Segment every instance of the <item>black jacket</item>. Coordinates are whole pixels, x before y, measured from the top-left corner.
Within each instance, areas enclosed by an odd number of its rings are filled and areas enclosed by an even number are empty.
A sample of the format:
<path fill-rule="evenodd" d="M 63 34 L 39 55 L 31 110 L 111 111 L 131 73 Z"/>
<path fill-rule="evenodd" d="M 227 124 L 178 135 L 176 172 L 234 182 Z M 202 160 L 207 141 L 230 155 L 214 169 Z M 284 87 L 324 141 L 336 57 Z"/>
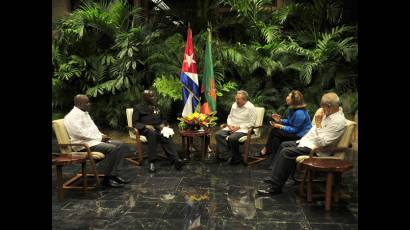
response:
<path fill-rule="evenodd" d="M 147 125 L 152 125 L 154 126 L 156 130 L 160 130 L 160 124 L 164 124 L 167 125 L 166 119 L 165 117 L 158 108 L 158 107 L 153 105 L 149 105 L 145 103 L 134 105 L 132 119 L 132 123 L 133 127 L 138 129 L 139 131 L 144 130 L 144 126 Z"/>

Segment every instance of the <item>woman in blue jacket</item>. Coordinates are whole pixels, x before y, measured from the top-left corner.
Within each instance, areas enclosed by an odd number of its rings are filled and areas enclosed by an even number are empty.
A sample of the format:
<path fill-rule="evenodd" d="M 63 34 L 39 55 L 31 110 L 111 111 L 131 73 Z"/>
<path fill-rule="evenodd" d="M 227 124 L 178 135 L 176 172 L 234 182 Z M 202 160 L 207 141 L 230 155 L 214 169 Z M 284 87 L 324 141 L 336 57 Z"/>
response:
<path fill-rule="evenodd" d="M 280 115 L 276 114 L 272 114 L 272 118 L 276 121 L 271 123 L 273 127 L 270 133 L 265 146 L 260 152 L 255 154 L 257 156 L 261 156 L 274 154 L 269 158 L 274 160 L 274 156 L 281 143 L 285 141 L 290 141 L 297 140 L 304 136 L 305 132 L 306 134 L 312 126 L 310 117 L 306 110 L 306 106 L 304 103 L 303 96 L 301 92 L 297 90 L 292 90 L 286 98 L 286 102 L 289 106 L 288 115 L 287 119 L 281 119 Z"/>

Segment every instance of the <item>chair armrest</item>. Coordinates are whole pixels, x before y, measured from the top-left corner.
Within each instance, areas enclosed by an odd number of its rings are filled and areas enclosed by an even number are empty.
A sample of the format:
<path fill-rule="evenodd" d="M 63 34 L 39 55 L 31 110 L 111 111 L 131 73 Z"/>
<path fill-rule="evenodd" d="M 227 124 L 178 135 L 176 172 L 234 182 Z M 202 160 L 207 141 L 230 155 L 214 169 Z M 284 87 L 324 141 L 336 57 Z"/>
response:
<path fill-rule="evenodd" d="M 264 126 L 253 126 L 249 128 L 248 131 L 248 136 L 250 136 L 252 134 L 253 130 L 258 128 L 262 128 Z"/>
<path fill-rule="evenodd" d="M 87 152 L 87 156 L 88 158 L 92 158 L 91 151 L 88 145 L 89 144 L 79 143 L 74 144 L 70 143 L 71 144 L 58 144 L 63 147 L 72 146 L 80 146 L 85 147 L 85 148 Z"/>
<path fill-rule="evenodd" d="M 139 130 L 133 127 L 127 126 L 126 128 L 130 131 L 135 134 L 138 134 L 139 136 Z"/>
<path fill-rule="evenodd" d="M 340 152 L 344 152 L 348 150 L 348 148 L 344 147 L 327 146 L 325 147 L 319 147 L 311 150 L 310 154 L 309 155 L 310 157 L 314 156 L 317 152 L 324 152 L 332 154 Z"/>
<path fill-rule="evenodd" d="M 138 143 L 142 142 L 140 140 L 140 134 L 139 130 L 133 127 L 127 126 L 127 127 L 129 130 L 130 131 L 135 134 L 136 138 L 136 142 Z"/>

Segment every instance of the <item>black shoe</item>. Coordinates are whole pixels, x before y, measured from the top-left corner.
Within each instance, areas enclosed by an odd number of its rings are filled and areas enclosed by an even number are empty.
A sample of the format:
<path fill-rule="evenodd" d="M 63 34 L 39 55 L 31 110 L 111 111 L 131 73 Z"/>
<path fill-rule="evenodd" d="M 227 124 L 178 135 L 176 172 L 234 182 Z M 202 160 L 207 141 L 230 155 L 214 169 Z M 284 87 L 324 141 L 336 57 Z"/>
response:
<path fill-rule="evenodd" d="M 268 184 L 273 184 L 273 182 L 271 178 L 270 177 L 266 177 L 268 178 L 263 179 L 263 183 L 264 182 Z"/>
<path fill-rule="evenodd" d="M 230 160 L 229 165 L 237 165 L 241 163 L 241 160 L 232 160 L 231 158 L 231 162 Z"/>
<path fill-rule="evenodd" d="M 183 163 L 180 159 L 176 159 L 178 160 L 174 160 L 173 164 L 174 164 L 175 169 L 179 171 L 180 170 L 182 169 Z"/>
<path fill-rule="evenodd" d="M 270 188 L 269 188 L 265 190 L 261 189 L 263 190 L 257 190 L 257 194 L 260 195 L 268 196 L 271 195 L 269 196 L 277 195 L 281 193 L 282 193 L 281 189 L 277 189 L 272 187 Z"/>
<path fill-rule="evenodd" d="M 107 187 L 118 188 L 123 187 L 123 184 L 120 184 L 114 180 L 109 178 L 110 177 L 105 177 L 103 180 L 102 185 Z"/>
<path fill-rule="evenodd" d="M 225 162 L 229 160 L 228 159 L 221 157 L 218 156 L 216 157 L 217 161 L 221 162 Z"/>
<path fill-rule="evenodd" d="M 150 162 L 149 165 L 149 172 L 153 173 L 154 172 L 156 171 L 155 164 L 152 162 Z"/>
<path fill-rule="evenodd" d="M 114 176 L 110 178 L 112 179 L 118 183 L 121 184 L 127 184 L 131 182 L 129 181 L 124 179 L 118 176 Z"/>

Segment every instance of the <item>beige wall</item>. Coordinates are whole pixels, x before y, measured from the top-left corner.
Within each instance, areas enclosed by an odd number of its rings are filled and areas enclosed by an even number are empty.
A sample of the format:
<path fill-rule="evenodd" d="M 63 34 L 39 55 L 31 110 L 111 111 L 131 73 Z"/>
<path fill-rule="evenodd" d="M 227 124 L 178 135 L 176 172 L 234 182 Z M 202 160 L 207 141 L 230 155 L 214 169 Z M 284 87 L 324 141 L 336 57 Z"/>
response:
<path fill-rule="evenodd" d="M 52 0 L 52 21 L 54 21 L 59 18 L 60 18 L 70 12 L 70 0 Z"/>

